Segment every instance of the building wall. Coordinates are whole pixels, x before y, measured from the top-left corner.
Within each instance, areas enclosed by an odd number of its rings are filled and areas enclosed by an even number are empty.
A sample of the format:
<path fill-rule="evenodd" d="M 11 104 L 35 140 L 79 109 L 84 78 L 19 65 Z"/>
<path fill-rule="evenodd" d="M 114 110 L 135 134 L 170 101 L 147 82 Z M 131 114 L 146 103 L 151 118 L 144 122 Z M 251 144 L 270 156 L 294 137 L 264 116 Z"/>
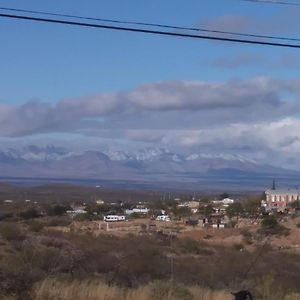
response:
<path fill-rule="evenodd" d="M 290 192 L 288 191 L 285 193 L 279 190 L 276 193 L 276 190 L 271 190 L 266 191 L 266 208 L 267 210 L 276 209 L 282 211 L 288 206 L 288 204 L 292 202 L 300 199 L 300 193 L 298 192 Z"/>

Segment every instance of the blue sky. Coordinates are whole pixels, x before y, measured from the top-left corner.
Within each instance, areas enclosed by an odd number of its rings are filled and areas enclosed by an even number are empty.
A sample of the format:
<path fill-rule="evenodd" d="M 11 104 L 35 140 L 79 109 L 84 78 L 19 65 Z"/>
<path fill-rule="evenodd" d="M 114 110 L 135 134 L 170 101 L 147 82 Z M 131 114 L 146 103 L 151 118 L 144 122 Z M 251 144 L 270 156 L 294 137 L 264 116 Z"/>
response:
<path fill-rule="evenodd" d="M 220 152 L 246 156 L 271 163 L 298 166 L 297 157 L 300 151 L 298 128 L 299 117 L 299 88 L 300 50 L 168 37 L 146 35 L 131 33 L 10 20 L 1 18 L 0 23 L 1 54 L 0 59 L 0 123 L 1 145 L 47 142 L 62 144 L 69 140 L 68 146 L 76 147 L 76 141 L 89 147 L 120 147 L 125 148 L 151 146 L 172 148 L 177 151 Z M 299 19 L 300 8 L 269 4 L 259 4 L 236 0 L 216 1 L 149 1 L 66 1 L 10 1 L 0 1 L 0 7 L 8 7 L 131 21 L 161 23 L 260 34 L 300 38 Z M 229 140 L 222 140 L 223 133 L 228 132 Z"/>

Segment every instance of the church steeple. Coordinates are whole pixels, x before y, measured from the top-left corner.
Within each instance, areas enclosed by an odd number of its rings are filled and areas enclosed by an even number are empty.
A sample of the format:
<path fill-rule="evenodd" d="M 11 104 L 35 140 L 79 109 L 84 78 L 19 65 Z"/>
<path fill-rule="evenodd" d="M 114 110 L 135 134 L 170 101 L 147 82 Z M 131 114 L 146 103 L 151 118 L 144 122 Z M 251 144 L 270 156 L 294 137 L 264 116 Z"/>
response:
<path fill-rule="evenodd" d="M 275 181 L 274 179 L 273 182 L 272 190 L 276 190 L 276 186 Z"/>

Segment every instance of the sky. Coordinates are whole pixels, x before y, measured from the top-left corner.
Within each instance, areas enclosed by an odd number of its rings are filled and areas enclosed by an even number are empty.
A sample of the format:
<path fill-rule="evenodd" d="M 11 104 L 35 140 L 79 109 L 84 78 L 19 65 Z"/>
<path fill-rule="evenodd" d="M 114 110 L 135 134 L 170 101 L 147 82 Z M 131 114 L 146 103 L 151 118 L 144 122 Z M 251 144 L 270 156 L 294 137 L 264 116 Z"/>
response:
<path fill-rule="evenodd" d="M 113 149 L 130 151 L 147 147 L 164 148 L 181 153 L 201 153 L 238 155 L 264 163 L 300 170 L 300 49 L 285 48 L 149 35 L 100 29 L 66 26 L 0 18 L 0 148 L 51 144 L 77 150 L 102 150 Z M 241 0 L 223 0 L 183 1 L 173 0 L 157 1 L 129 0 L 125 1 L 31 0 L 24 1 L 2 0 L 0 7 L 6 7 L 129 21 L 156 23 L 253 34 L 300 38 L 300 6 L 253 3 Z"/>

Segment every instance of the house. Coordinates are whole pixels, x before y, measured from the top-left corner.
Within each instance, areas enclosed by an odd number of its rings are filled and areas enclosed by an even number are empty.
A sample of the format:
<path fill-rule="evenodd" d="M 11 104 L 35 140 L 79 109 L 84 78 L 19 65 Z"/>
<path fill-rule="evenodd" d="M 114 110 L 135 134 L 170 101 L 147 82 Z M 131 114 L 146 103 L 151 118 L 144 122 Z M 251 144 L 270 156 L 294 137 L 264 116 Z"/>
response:
<path fill-rule="evenodd" d="M 72 217 L 77 216 L 75 215 L 85 214 L 88 212 L 85 210 L 85 206 L 81 205 L 77 205 L 73 204 L 72 206 L 71 204 L 72 210 L 67 210 L 66 213 Z"/>
<path fill-rule="evenodd" d="M 208 217 L 203 219 L 202 222 L 204 228 L 225 228 L 227 223 L 227 222 L 226 218 L 224 214 L 212 214 Z"/>
<path fill-rule="evenodd" d="M 104 205 L 105 203 L 102 199 L 98 199 L 97 201 L 96 199 L 96 204 L 99 205 Z"/>
<path fill-rule="evenodd" d="M 228 207 L 229 205 L 234 203 L 236 201 L 233 199 L 229 198 L 225 198 L 221 200 L 215 200 L 214 199 L 213 204 L 223 205 L 224 207 Z"/>
<path fill-rule="evenodd" d="M 300 190 L 296 189 L 277 189 L 275 185 L 275 182 L 273 182 L 273 186 L 272 188 L 265 191 L 266 199 L 261 201 L 261 206 L 265 208 L 266 212 L 274 211 L 279 212 L 283 212 L 287 210 L 285 209 L 288 209 L 289 204 L 295 201 L 300 200 Z"/>
<path fill-rule="evenodd" d="M 13 203 L 13 200 L 5 200 L 2 202 L 7 203 Z"/>
<path fill-rule="evenodd" d="M 138 214 L 145 215 L 149 213 L 149 209 L 144 207 L 136 207 L 132 209 L 127 209 L 125 210 L 125 214 L 129 215 L 134 214 Z"/>
<path fill-rule="evenodd" d="M 104 221 L 107 222 L 114 222 L 125 221 L 126 217 L 125 219 L 125 216 L 113 215 L 106 215 L 108 216 L 104 216 Z"/>
<path fill-rule="evenodd" d="M 177 205 L 177 207 L 187 207 L 191 209 L 197 209 L 199 208 L 199 204 L 201 204 L 197 201 L 186 201 L 188 202 L 184 202 Z"/>
<path fill-rule="evenodd" d="M 87 212 L 87 211 L 83 209 L 79 208 L 71 210 L 67 210 L 66 213 L 72 217 L 77 216 L 75 215 L 86 214 Z"/>

